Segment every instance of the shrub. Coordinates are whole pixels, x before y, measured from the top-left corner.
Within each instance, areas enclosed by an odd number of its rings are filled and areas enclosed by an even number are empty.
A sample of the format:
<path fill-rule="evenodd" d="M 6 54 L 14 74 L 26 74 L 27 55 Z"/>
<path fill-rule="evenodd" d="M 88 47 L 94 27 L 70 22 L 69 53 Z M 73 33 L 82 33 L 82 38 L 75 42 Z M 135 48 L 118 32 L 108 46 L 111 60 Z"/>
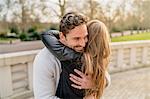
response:
<path fill-rule="evenodd" d="M 19 33 L 19 29 L 16 27 L 10 27 L 10 33 L 20 34 Z"/>
<path fill-rule="evenodd" d="M 30 40 L 40 40 L 40 34 L 37 32 L 33 32 L 28 36 L 32 39 Z"/>
<path fill-rule="evenodd" d="M 48 29 L 53 30 L 59 30 L 59 25 L 57 24 L 51 24 L 50 28 Z"/>
<path fill-rule="evenodd" d="M 111 30 L 111 32 L 121 32 L 122 30 L 122 29 L 115 27 L 114 26 Z"/>
<path fill-rule="evenodd" d="M 3 38 L 4 38 L 8 35 L 5 33 L 0 33 L 0 37 Z"/>
<path fill-rule="evenodd" d="M 32 27 L 28 29 L 27 32 L 29 33 L 36 32 L 37 28 L 36 27 Z"/>
<path fill-rule="evenodd" d="M 26 33 L 21 33 L 19 36 L 19 37 L 21 40 L 22 41 L 30 41 L 32 39 L 30 39 L 28 34 Z"/>

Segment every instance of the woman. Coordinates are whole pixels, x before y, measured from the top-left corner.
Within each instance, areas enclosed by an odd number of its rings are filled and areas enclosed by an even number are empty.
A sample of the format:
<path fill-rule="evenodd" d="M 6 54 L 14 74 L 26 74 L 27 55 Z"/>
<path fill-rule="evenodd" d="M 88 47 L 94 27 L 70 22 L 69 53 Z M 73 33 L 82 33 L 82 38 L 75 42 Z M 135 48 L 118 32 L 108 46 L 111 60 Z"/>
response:
<path fill-rule="evenodd" d="M 109 61 L 110 53 L 110 47 L 109 45 L 110 41 L 108 32 L 106 27 L 105 24 L 97 20 L 91 20 L 87 25 L 87 27 L 89 35 L 89 40 L 87 46 L 85 50 L 84 57 L 85 61 L 84 62 L 85 66 L 84 67 L 85 71 L 84 72 L 85 74 L 90 75 L 93 77 L 93 80 L 96 86 L 95 85 L 96 89 L 94 91 L 91 89 L 86 90 L 86 95 L 88 95 L 94 93 L 95 93 L 95 95 L 96 99 L 100 99 L 98 98 L 102 96 L 102 95 L 106 85 L 106 81 L 105 76 L 107 69 Z"/>
<path fill-rule="evenodd" d="M 77 99 L 79 99 L 94 94 L 95 98 L 98 99 L 101 97 L 106 86 L 106 77 L 107 67 L 109 60 L 110 53 L 109 40 L 110 42 L 108 32 L 106 26 L 101 22 L 97 20 L 93 20 L 89 22 L 88 22 L 87 26 L 88 30 L 88 42 L 83 55 L 76 53 L 71 49 L 67 47 L 66 47 L 58 41 L 57 37 L 57 33 L 59 32 L 51 31 L 47 32 L 42 35 L 42 39 L 44 43 L 49 50 L 54 53 L 54 55 L 58 57 L 58 58 L 61 62 L 62 66 L 62 72 L 60 76 L 60 79 L 56 94 L 59 97 L 69 99 L 69 94 L 70 94 L 70 98 L 73 99 L 73 97 Z M 71 87 L 72 83 L 69 79 L 69 74 L 74 72 L 74 69 L 82 70 L 85 74 L 93 77 L 93 82 L 95 86 L 94 88 L 86 89 L 82 90 Z M 71 90 L 73 94 L 68 93 L 67 93 L 66 87 L 71 88 Z M 63 64 L 66 63 L 68 64 L 68 67 L 64 67 Z M 71 70 L 72 71 L 68 70 L 71 66 L 72 67 Z M 68 83 L 68 85 L 64 85 L 67 83 Z M 57 49 L 58 47 L 59 45 L 59 49 Z M 76 76 L 77 74 L 74 73 Z M 60 48 L 61 46 L 61 50 Z M 82 63 L 81 61 L 82 59 Z"/>

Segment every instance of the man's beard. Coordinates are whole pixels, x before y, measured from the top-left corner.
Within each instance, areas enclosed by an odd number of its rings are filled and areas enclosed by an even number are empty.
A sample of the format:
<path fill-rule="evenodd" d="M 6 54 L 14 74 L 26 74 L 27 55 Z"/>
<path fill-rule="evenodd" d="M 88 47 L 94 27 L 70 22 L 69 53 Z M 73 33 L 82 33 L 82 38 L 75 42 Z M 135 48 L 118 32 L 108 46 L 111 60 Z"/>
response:
<path fill-rule="evenodd" d="M 72 48 L 74 49 L 74 50 L 78 52 L 83 53 L 84 52 L 84 48 L 83 46 L 81 50 L 77 48 L 80 48 L 82 46 L 76 46 Z"/>

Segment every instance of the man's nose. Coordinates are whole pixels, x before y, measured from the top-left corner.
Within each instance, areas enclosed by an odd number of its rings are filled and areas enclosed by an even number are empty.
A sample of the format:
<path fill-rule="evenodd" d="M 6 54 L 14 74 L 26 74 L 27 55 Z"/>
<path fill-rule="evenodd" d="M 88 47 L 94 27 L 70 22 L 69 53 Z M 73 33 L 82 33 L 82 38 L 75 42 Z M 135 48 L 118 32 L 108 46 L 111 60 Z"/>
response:
<path fill-rule="evenodd" d="M 86 41 L 84 39 L 80 41 L 80 46 L 85 47 L 86 43 Z"/>

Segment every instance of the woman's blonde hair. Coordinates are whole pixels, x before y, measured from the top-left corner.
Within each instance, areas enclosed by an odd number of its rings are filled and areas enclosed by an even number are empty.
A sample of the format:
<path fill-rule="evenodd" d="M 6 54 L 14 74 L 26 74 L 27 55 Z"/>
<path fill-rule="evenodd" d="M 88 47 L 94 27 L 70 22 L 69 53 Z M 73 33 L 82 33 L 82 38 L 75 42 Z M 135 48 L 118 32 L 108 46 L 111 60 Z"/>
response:
<path fill-rule="evenodd" d="M 93 20 L 87 23 L 88 34 L 88 40 L 89 40 L 85 50 L 84 56 L 85 62 L 84 66 L 85 66 L 84 70 L 86 75 L 91 75 L 94 82 L 96 86 L 94 89 L 89 89 L 85 90 L 86 94 L 87 95 L 91 95 L 89 94 L 95 93 L 96 97 L 96 99 L 100 99 L 101 95 L 102 96 L 104 89 L 106 85 L 106 81 L 105 72 L 106 72 L 109 61 L 110 51 L 110 40 L 107 28 L 106 28 L 105 24 L 98 20 Z"/>

